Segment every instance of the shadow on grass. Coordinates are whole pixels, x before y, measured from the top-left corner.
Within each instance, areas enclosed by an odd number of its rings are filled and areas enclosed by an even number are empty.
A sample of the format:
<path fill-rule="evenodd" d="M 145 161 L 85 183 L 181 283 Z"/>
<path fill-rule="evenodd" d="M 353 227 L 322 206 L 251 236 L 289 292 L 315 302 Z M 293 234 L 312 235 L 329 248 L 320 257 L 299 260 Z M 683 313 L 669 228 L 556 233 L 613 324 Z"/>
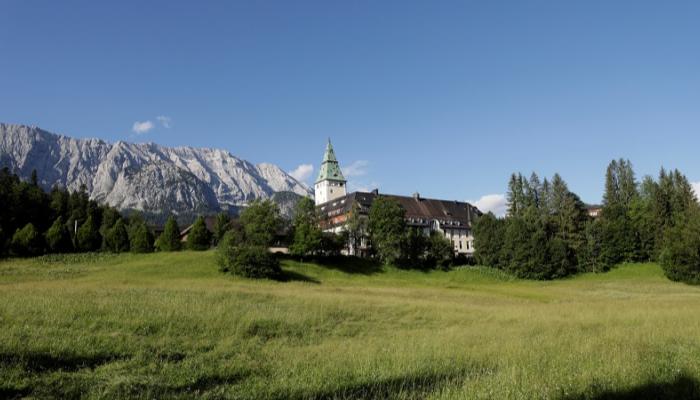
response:
<path fill-rule="evenodd" d="M 279 276 L 275 278 L 276 281 L 281 282 L 304 282 L 316 284 L 322 283 L 318 280 L 300 273 L 293 271 L 283 270 Z"/>
<path fill-rule="evenodd" d="M 390 399 L 394 398 L 409 399 L 422 399 L 448 385 L 460 385 L 465 377 L 461 374 L 449 373 L 436 373 L 413 376 L 406 376 L 344 386 L 331 390 L 325 391 L 292 393 L 276 397 L 280 399 L 314 400 L 327 399 Z"/>
<path fill-rule="evenodd" d="M 700 399 L 700 381 L 687 375 L 683 375 L 670 382 L 651 382 L 628 389 L 615 391 L 612 390 L 599 393 L 584 394 L 572 396 L 564 397 L 561 400 L 582 400 L 586 399 L 597 400 L 629 400 L 674 399 L 682 400 L 689 399 Z"/>
<path fill-rule="evenodd" d="M 21 366 L 25 371 L 33 373 L 38 373 L 54 371 L 61 371 L 72 372 L 87 368 L 93 369 L 99 366 L 112 362 L 126 358 L 126 357 L 116 354 L 98 354 L 86 356 L 81 355 L 69 354 L 54 355 L 46 353 L 27 353 L 23 354 L 9 353 L 0 353 L 0 366 Z"/>
<path fill-rule="evenodd" d="M 383 272 L 383 269 L 381 264 L 375 260 L 368 259 L 351 256 L 330 256 L 328 257 L 317 257 L 307 261 L 311 261 L 329 269 L 334 269 L 345 273 L 352 274 L 370 275 Z"/>

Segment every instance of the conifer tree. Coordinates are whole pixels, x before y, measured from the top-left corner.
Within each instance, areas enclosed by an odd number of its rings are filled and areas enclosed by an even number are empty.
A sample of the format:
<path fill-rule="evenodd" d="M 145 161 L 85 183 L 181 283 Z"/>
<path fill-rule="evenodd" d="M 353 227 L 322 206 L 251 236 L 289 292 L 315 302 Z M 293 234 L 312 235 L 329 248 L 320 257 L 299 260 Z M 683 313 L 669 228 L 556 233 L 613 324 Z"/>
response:
<path fill-rule="evenodd" d="M 241 222 L 245 231 L 246 240 L 251 243 L 260 246 L 268 247 L 273 244 L 275 236 L 282 224 L 282 219 L 280 215 L 278 206 L 273 202 L 269 200 L 260 201 L 256 200 L 249 205 L 240 215 Z"/>
<path fill-rule="evenodd" d="M 130 245 L 128 234 L 124 221 L 120 218 L 115 222 L 113 227 L 107 230 L 105 238 L 106 248 L 110 251 L 116 253 L 126 252 L 129 251 Z"/>
<path fill-rule="evenodd" d="M 71 251 L 73 246 L 69 232 L 64 222 L 63 217 L 58 216 L 52 225 L 45 234 L 46 243 L 48 251 L 52 253 L 63 253 Z"/>
<path fill-rule="evenodd" d="M 214 245 L 218 244 L 223 237 L 227 231 L 231 229 L 231 219 L 228 213 L 222 212 L 217 215 L 214 227 L 213 239 Z"/>
<path fill-rule="evenodd" d="M 156 242 L 156 248 L 160 251 L 177 251 L 181 249 L 180 234 L 180 230 L 176 220 L 173 216 L 170 216 L 167 221 L 165 225 L 163 233 L 159 236 Z"/>
<path fill-rule="evenodd" d="M 95 251 L 99 249 L 102 241 L 97 224 L 92 215 L 88 215 L 88 217 L 78 230 L 77 235 L 77 247 L 82 251 Z"/>
<path fill-rule="evenodd" d="M 209 249 L 211 244 L 211 235 L 206 226 L 204 217 L 201 216 L 197 218 L 192 226 L 192 228 L 187 236 L 187 245 L 188 249 L 197 251 L 201 251 Z"/>
<path fill-rule="evenodd" d="M 143 220 L 139 220 L 131 224 L 130 223 L 129 234 L 130 250 L 134 253 L 149 253 L 153 251 L 153 244 L 154 240 L 153 235 Z"/>

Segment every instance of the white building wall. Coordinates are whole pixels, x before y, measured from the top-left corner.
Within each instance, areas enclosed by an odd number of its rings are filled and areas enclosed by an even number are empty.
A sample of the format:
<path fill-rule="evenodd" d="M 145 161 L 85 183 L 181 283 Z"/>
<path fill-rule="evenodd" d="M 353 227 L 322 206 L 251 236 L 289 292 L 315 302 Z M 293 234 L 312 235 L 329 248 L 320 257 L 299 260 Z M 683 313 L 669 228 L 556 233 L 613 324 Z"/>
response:
<path fill-rule="evenodd" d="M 326 203 L 335 199 L 346 195 L 346 186 L 344 182 L 333 181 L 327 180 L 326 180 L 315 183 L 315 204 L 318 205 Z"/>

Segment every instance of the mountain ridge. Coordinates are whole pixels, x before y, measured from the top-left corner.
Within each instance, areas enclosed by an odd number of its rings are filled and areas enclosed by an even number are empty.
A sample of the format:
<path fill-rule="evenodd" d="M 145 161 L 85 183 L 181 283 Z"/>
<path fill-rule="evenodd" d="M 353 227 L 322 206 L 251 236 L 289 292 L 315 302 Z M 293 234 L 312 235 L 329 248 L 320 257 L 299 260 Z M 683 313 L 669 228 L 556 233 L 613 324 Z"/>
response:
<path fill-rule="evenodd" d="M 276 165 L 269 163 L 255 164 L 235 156 L 227 150 L 205 147 L 199 148 L 186 146 L 168 147 L 152 143 L 134 143 L 121 140 L 112 143 L 96 138 L 79 139 L 61 134 L 55 134 L 35 126 L 0 123 L 0 167 L 6 167 L 24 179 L 29 179 L 33 170 L 37 171 L 40 184 L 47 190 L 56 185 L 74 191 L 84 185 L 91 198 L 123 210 L 134 210 L 147 212 L 186 213 L 196 210 L 209 211 L 236 209 L 255 199 L 267 199 L 280 192 L 291 192 L 303 196 L 311 196 L 311 189 L 288 174 Z"/>

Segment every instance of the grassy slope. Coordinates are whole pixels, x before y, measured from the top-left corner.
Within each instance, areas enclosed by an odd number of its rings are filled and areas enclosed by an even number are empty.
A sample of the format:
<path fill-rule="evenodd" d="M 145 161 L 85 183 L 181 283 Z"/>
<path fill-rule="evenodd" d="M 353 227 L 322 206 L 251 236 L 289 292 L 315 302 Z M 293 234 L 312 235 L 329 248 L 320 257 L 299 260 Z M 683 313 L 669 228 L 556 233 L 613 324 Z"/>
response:
<path fill-rule="evenodd" d="M 143 397 L 274 398 L 425 398 L 655 398 L 665 395 L 692 398 L 700 397 L 700 289 L 667 281 L 656 264 L 625 265 L 607 274 L 585 275 L 558 282 L 519 281 L 486 269 L 464 269 L 447 272 L 424 272 L 312 265 L 285 261 L 288 282 L 252 281 L 221 275 L 215 269 L 212 253 L 107 256 L 68 263 L 16 260 L 0 262 L 0 396 L 68 397 L 81 395 L 93 398 Z"/>

